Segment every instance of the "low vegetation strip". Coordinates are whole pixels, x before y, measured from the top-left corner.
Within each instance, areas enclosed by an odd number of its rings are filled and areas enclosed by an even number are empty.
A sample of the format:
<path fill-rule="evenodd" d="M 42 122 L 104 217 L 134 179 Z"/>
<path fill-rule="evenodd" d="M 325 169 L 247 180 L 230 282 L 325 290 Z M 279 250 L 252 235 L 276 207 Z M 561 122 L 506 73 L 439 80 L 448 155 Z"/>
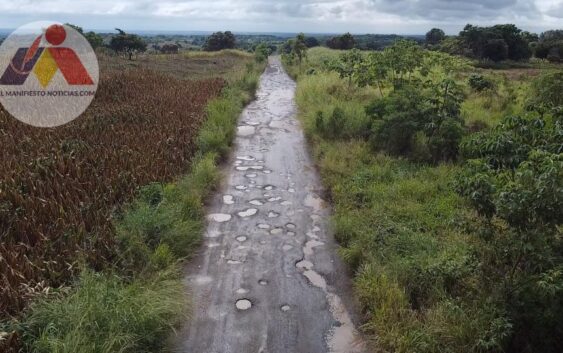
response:
<path fill-rule="evenodd" d="M 54 205 L 49 208 L 54 214 L 36 212 L 44 218 L 31 218 L 22 208 L 21 217 L 36 222 L 36 227 L 46 231 L 33 239 L 33 247 L 26 243 L 29 239 L 13 232 L 19 227 L 5 227 L 8 239 L 19 239 L 4 243 L 7 256 L 29 250 L 35 257 L 25 254 L 15 258 L 5 278 L 7 282 L 18 269 L 23 274 L 5 295 L 13 300 L 24 298 L 30 303 L 23 313 L 13 312 L 14 316 L 0 320 L 0 347 L 8 352 L 17 350 L 21 345 L 29 352 L 154 352 L 162 348 L 174 325 L 184 318 L 188 308 L 178 264 L 181 259 L 188 257 L 201 238 L 204 200 L 218 182 L 217 164 L 226 152 L 234 134 L 238 115 L 256 88 L 261 67 L 249 64 L 246 68 L 229 73 L 227 80 L 182 81 L 146 70 L 133 70 L 109 77 L 91 109 L 73 125 L 55 131 L 33 130 L 6 119 L 3 126 L 29 135 L 30 149 L 18 152 L 14 146 L 5 155 L 33 161 L 42 156 L 56 160 L 41 171 L 23 171 L 20 175 L 48 185 L 42 188 L 32 188 L 33 192 L 48 191 L 38 197 Z M 63 149 L 67 140 L 75 141 L 70 150 Z M 35 164 L 19 161 L 13 165 L 31 167 Z M 178 179 L 188 169 L 188 175 Z"/>
<path fill-rule="evenodd" d="M 316 48 L 304 53 L 297 44 L 285 58 L 287 68 L 297 80 L 297 101 L 305 130 L 334 208 L 333 222 L 336 236 L 342 245 L 341 254 L 355 272 L 355 288 L 365 313 L 365 331 L 372 335 L 376 351 L 403 352 L 561 352 L 561 312 L 563 248 L 561 229 L 563 202 L 562 123 L 560 91 L 563 84 L 562 72 L 548 67 L 535 80 L 524 75 L 514 78 L 508 74 L 475 68 L 455 57 L 423 50 L 413 43 L 400 41 L 381 52 L 334 51 Z M 486 106 L 486 95 L 499 95 Z"/>

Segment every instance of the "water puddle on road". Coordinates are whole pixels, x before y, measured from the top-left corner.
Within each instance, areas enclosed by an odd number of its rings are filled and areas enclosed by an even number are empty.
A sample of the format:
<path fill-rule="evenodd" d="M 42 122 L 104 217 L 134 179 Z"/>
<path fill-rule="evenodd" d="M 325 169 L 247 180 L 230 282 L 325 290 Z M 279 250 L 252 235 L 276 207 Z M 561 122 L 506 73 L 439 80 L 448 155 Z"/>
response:
<path fill-rule="evenodd" d="M 234 197 L 231 195 L 224 195 L 223 198 L 223 203 L 227 205 L 235 204 L 234 203 Z"/>
<path fill-rule="evenodd" d="M 249 209 L 242 211 L 241 211 L 237 213 L 239 217 L 245 218 L 256 215 L 258 211 L 257 209 L 253 208 L 249 208 Z"/>
<path fill-rule="evenodd" d="M 252 304 L 250 300 L 246 299 L 239 299 L 241 300 L 237 300 L 235 305 L 238 310 L 244 311 L 250 309 L 252 306 Z"/>

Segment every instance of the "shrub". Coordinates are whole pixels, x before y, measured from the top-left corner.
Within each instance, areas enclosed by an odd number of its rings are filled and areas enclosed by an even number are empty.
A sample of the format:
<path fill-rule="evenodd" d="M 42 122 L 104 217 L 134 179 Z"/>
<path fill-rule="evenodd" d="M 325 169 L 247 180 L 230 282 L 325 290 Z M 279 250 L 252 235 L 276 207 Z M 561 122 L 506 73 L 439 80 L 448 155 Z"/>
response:
<path fill-rule="evenodd" d="M 459 145 L 464 132 L 460 115 L 460 109 L 462 93 L 458 86 L 451 80 L 444 80 L 436 84 L 429 82 L 424 86 L 416 85 L 409 85 L 394 91 L 387 97 L 377 100 L 366 107 L 366 113 L 373 119 L 371 140 L 375 148 L 397 155 L 401 155 L 413 157 L 416 143 L 418 150 L 415 154 L 414 159 L 420 159 L 422 155 L 420 148 L 423 141 L 426 149 L 431 157 L 428 161 L 452 160 L 457 158 Z"/>
<path fill-rule="evenodd" d="M 493 89 L 494 87 L 494 82 L 480 74 L 473 74 L 469 77 L 468 81 L 469 85 L 474 91 L 481 92 L 487 90 Z"/>
<path fill-rule="evenodd" d="M 563 294 L 563 251 L 563 242 L 560 236 L 560 229 L 563 219 L 563 159 L 561 140 L 561 119 L 533 117 L 508 117 L 499 126 L 488 132 L 480 133 L 471 138 L 463 144 L 464 155 L 471 158 L 458 178 L 457 191 L 469 200 L 474 208 L 484 219 L 480 231 L 489 245 L 483 249 L 483 269 L 492 282 L 492 291 L 497 299 L 499 307 L 504 307 L 510 321 L 514 327 L 509 346 L 511 351 L 526 351 L 521 347 L 534 347 L 534 351 L 557 352 L 561 350 L 561 342 L 553 337 L 561 337 L 563 333 L 563 306 L 560 299 Z M 501 222 L 502 226 L 495 226 L 495 222 Z"/>
<path fill-rule="evenodd" d="M 559 72 L 546 73 L 533 81 L 527 105 L 528 110 L 538 110 L 541 112 L 545 112 L 554 109 L 554 108 L 563 106 L 563 71 L 557 71 Z"/>

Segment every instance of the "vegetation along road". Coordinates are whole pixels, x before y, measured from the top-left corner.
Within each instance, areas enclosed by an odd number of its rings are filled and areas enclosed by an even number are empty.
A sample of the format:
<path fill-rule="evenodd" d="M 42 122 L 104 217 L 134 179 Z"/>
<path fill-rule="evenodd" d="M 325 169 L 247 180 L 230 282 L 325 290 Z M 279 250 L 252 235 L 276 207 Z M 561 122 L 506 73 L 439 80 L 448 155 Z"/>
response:
<path fill-rule="evenodd" d="M 335 252 L 335 243 L 327 229 L 328 210 L 320 194 L 320 181 L 306 149 L 305 139 L 296 118 L 295 83 L 285 72 L 278 57 L 273 57 L 270 61 L 261 81 L 256 100 L 246 108 L 240 119 L 234 152 L 228 165 L 228 178 L 209 208 L 205 245 L 188 272 L 187 280 L 194 293 L 194 309 L 193 318 L 180 336 L 177 351 L 208 352 L 305 352 L 312 353 L 332 351 L 346 353 L 361 352 L 363 346 L 359 339 L 345 298 L 350 298 L 350 285 L 345 270 Z"/>

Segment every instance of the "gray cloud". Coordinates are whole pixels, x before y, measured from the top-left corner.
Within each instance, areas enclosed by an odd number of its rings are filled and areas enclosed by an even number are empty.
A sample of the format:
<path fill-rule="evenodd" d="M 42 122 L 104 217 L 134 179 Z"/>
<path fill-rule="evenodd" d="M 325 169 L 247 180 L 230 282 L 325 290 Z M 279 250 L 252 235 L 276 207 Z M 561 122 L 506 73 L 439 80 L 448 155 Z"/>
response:
<path fill-rule="evenodd" d="M 461 19 L 473 20 L 515 17 L 538 18 L 541 14 L 536 5 L 534 0 L 423 0 L 370 0 L 371 5 L 377 10 L 406 17 L 433 20 L 442 20 Z"/>
<path fill-rule="evenodd" d="M 210 30 L 230 28 L 236 31 L 338 32 L 423 33 L 430 27 L 438 26 L 450 33 L 458 32 L 466 23 L 487 24 L 512 22 L 528 30 L 539 31 L 550 28 L 561 27 L 560 20 L 563 16 L 563 0 L 275 0 L 126 0 L 18 0 L 0 0 L 0 27 L 15 27 L 31 20 L 48 19 L 76 22 L 87 28 L 104 29 L 119 25 L 126 29 Z"/>
<path fill-rule="evenodd" d="M 549 17 L 563 18 L 563 2 L 561 2 L 561 3 L 554 5 L 551 7 L 546 11 L 546 15 L 551 16 Z"/>

